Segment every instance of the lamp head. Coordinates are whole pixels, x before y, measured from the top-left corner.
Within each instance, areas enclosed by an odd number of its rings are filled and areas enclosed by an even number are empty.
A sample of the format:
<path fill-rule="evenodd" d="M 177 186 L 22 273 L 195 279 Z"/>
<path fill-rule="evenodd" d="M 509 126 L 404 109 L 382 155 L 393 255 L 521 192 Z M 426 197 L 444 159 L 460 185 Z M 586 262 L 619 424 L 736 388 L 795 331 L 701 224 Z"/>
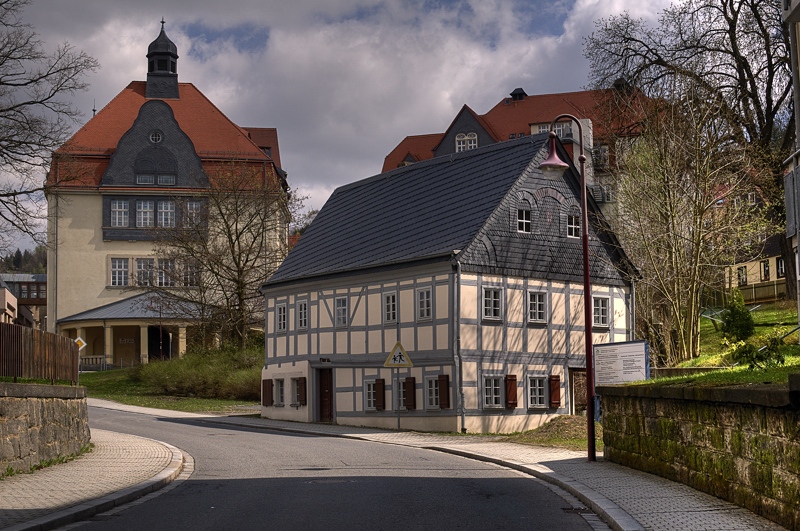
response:
<path fill-rule="evenodd" d="M 538 168 L 542 171 L 544 176 L 549 179 L 557 179 L 561 177 L 569 165 L 560 159 L 556 149 L 556 135 L 554 131 L 550 131 L 548 140 L 549 152 L 548 158 L 541 163 Z"/>

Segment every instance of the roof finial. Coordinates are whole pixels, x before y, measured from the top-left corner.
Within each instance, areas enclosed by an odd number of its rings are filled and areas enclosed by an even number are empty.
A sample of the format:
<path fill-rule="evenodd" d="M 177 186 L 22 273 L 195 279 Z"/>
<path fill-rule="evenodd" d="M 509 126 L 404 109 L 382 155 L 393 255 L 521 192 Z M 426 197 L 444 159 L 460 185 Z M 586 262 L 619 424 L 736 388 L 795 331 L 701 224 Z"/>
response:
<path fill-rule="evenodd" d="M 164 30 L 165 20 L 163 16 L 162 15 L 161 23 L 162 27 L 162 31 Z"/>

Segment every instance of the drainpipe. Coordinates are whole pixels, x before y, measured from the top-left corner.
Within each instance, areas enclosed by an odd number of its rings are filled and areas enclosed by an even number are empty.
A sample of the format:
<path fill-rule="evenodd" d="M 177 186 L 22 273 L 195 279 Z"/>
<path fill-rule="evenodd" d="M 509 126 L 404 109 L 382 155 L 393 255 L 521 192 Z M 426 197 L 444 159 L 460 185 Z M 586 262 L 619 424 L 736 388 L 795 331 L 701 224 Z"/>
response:
<path fill-rule="evenodd" d="M 793 22 L 788 24 L 789 28 L 791 53 L 790 52 L 792 77 L 794 90 L 793 92 L 796 136 L 795 141 L 795 150 L 800 142 L 800 116 L 798 116 L 798 109 L 800 109 L 800 72 L 798 72 L 798 57 L 797 24 Z M 796 181 L 798 161 L 796 150 L 792 157 L 792 169 L 795 173 L 794 188 L 793 192 L 795 196 L 794 207 L 795 210 L 794 214 L 796 229 L 795 240 L 795 244 L 800 250 L 800 224 L 797 217 L 798 209 L 797 200 Z M 798 314 L 800 320 L 800 275 L 797 274 L 800 266 L 800 261 L 797 257 L 800 253 L 796 253 L 793 258 L 795 262 L 795 280 L 797 292 L 796 293 Z"/>
<path fill-rule="evenodd" d="M 629 341 L 636 341 L 635 324 L 635 282 L 631 279 L 631 296 L 630 313 L 631 311 L 630 320 L 630 324 Z"/>
<path fill-rule="evenodd" d="M 463 386 L 463 363 L 460 348 L 460 287 L 461 265 L 459 261 L 456 261 L 456 271 L 454 281 L 454 320 L 454 344 L 453 349 L 458 364 L 457 377 L 458 385 L 457 383 L 459 406 L 459 412 L 461 419 L 461 432 L 466 434 L 465 402 Z"/>

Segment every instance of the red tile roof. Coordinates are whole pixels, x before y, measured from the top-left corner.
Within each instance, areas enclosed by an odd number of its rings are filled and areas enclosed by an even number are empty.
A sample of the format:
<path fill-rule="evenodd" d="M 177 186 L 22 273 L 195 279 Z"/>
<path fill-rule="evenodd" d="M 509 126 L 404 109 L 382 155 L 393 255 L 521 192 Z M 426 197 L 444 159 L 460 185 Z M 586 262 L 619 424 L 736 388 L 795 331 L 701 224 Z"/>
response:
<path fill-rule="evenodd" d="M 272 160 L 279 166 L 277 143 L 277 133 L 274 129 L 260 128 L 241 128 L 224 115 L 216 106 L 191 83 L 179 83 L 180 99 L 162 100 L 172 108 L 176 121 L 192 142 L 197 153 L 205 165 L 212 159 L 234 158 L 253 161 L 265 161 Z M 56 152 L 58 162 L 54 160 L 48 176 L 50 182 L 54 181 L 57 173 L 78 175 L 69 182 L 68 186 L 97 186 L 108 164 L 108 160 L 115 150 L 123 134 L 130 129 L 138 115 L 140 108 L 147 100 L 145 96 L 146 83 L 142 81 L 133 81 L 82 127 Z M 272 147 L 273 159 L 267 156 L 261 147 Z"/>
<path fill-rule="evenodd" d="M 509 140 L 511 134 L 531 134 L 531 126 L 538 124 L 549 124 L 554 117 L 561 114 L 571 114 L 580 119 L 586 118 L 593 119 L 593 133 L 596 138 L 603 136 L 602 126 L 594 119 L 598 112 L 598 107 L 603 99 L 603 91 L 592 90 L 566 93 L 527 96 L 519 101 L 514 101 L 509 97 L 503 99 L 484 115 L 476 115 L 466 104 L 462 109 L 471 112 L 491 136 L 497 141 Z M 433 158 L 433 151 L 443 139 L 445 133 L 408 136 L 386 156 L 382 171 L 388 171 L 397 167 L 410 152 L 418 161 Z"/>

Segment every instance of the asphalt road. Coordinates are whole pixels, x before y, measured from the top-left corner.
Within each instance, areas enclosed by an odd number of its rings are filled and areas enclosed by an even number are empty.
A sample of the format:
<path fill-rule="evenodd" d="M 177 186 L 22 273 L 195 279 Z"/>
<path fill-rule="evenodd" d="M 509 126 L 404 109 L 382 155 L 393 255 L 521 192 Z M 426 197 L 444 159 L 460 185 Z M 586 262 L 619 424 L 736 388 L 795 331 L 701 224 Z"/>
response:
<path fill-rule="evenodd" d="M 247 530 L 251 529 L 290 530 L 323 529 L 327 530 L 438 529 L 489 530 L 543 529 L 548 531 L 592 529 L 580 515 L 567 512 L 571 505 L 538 481 L 520 473 L 493 465 L 431 451 L 348 439 L 311 436 L 229 427 L 181 419 L 160 419 L 154 416 L 94 408 L 89 408 L 90 426 L 161 440 L 183 449 L 195 458 L 195 473 L 180 485 L 144 503 L 134 505 L 107 519 L 85 522 L 80 530 Z"/>

